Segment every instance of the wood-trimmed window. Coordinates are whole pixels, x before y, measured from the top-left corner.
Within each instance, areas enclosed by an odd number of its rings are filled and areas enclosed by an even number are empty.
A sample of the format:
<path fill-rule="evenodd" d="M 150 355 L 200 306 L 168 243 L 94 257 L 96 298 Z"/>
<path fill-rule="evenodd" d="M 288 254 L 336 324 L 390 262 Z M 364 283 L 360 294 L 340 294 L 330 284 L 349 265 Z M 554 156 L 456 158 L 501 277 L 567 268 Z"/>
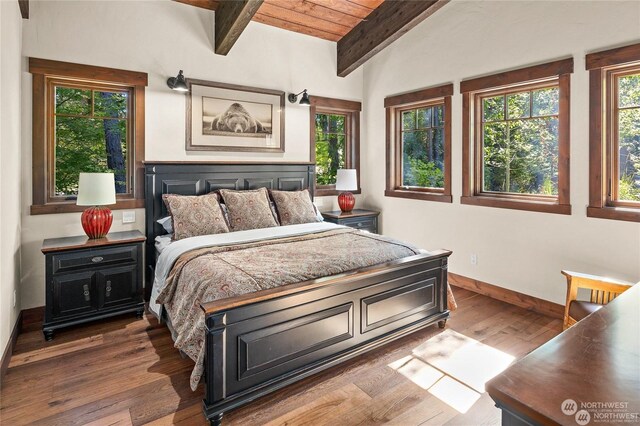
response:
<path fill-rule="evenodd" d="M 570 136 L 569 132 L 570 106 L 570 75 L 573 71 L 573 58 L 473 79 L 462 81 L 460 88 L 463 98 L 463 183 L 461 203 L 474 205 L 563 214 L 571 214 L 569 168 Z"/>
<path fill-rule="evenodd" d="M 33 84 L 32 126 L 33 168 L 31 214 L 45 214 L 83 211 L 85 207 L 75 205 L 79 172 L 113 172 L 116 178 L 117 203 L 109 208 L 116 209 L 144 207 L 144 100 L 148 74 L 144 73 L 39 59 L 29 58 L 29 67 Z"/>
<path fill-rule="evenodd" d="M 589 203 L 587 210 L 587 216 L 591 217 L 640 222 L 640 44 L 633 45 L 586 55 L 586 67 L 590 75 L 590 150 Z"/>
<path fill-rule="evenodd" d="M 453 83 L 385 98 L 386 120 L 386 185 L 385 196 L 445 202 L 452 202 L 451 189 L 451 97 L 453 93 Z"/>
<path fill-rule="evenodd" d="M 316 164 L 315 196 L 326 196 L 339 194 L 335 189 L 335 180 L 338 169 L 356 169 L 358 185 L 358 189 L 352 193 L 360 193 L 360 113 L 362 108 L 360 102 L 321 97 L 313 95 L 311 99 L 310 113 L 310 161 Z"/>

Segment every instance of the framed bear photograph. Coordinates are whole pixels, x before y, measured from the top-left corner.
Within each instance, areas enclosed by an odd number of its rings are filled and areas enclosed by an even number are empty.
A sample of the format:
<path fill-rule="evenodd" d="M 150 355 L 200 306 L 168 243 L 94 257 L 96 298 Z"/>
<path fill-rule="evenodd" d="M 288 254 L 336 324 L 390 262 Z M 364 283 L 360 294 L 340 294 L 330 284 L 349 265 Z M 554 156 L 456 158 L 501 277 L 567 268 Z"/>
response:
<path fill-rule="evenodd" d="M 219 151 L 284 152 L 284 125 L 285 91 L 280 91 L 199 80 L 187 79 L 188 89 L 186 119 L 186 151 L 201 151 L 206 150 Z"/>

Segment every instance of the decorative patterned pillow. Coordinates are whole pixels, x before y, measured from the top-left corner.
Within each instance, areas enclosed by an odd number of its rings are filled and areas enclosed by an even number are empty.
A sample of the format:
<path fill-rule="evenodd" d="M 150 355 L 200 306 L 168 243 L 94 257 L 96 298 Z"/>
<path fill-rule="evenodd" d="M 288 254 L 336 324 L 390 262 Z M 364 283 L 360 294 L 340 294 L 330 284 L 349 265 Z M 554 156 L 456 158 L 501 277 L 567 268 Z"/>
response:
<path fill-rule="evenodd" d="M 270 194 L 275 203 L 281 225 L 288 225 L 318 222 L 317 214 L 308 190 L 306 189 L 299 191 L 283 191 L 271 190 Z"/>
<path fill-rule="evenodd" d="M 249 190 L 239 191 L 223 189 L 219 191 L 223 199 L 228 211 L 228 217 L 230 229 L 235 231 L 264 228 L 278 226 L 277 222 L 271 211 L 268 193 L 266 188 L 262 188 L 255 190 Z"/>
<path fill-rule="evenodd" d="M 202 196 L 188 196 L 169 194 L 164 194 L 163 199 L 172 218 L 173 226 L 173 239 L 178 240 L 190 237 L 202 235 L 216 234 L 230 232 L 220 207 L 218 195 L 214 193 L 210 193 Z"/>

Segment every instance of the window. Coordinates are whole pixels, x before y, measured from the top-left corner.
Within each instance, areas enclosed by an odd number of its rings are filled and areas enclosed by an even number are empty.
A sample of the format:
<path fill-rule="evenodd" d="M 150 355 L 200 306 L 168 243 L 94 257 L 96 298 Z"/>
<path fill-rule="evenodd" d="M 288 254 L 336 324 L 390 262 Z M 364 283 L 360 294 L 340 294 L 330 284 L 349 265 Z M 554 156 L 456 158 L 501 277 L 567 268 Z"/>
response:
<path fill-rule="evenodd" d="M 460 202 L 467 204 L 565 214 L 571 214 L 569 190 L 569 75 L 573 70 L 573 60 L 570 59 L 461 82 L 461 91 L 463 95 L 463 195 Z"/>
<path fill-rule="evenodd" d="M 387 181 L 386 196 L 448 202 L 452 202 L 451 191 L 451 97 L 453 93 L 453 84 L 441 86 L 389 97 L 384 100 L 387 113 Z"/>
<path fill-rule="evenodd" d="M 147 81 L 147 74 L 30 58 L 30 71 L 33 76 L 33 201 L 30 213 L 35 214 L 82 211 L 83 207 L 75 206 L 80 172 L 114 172 L 117 204 L 111 208 L 129 208 L 142 207 L 144 194 L 142 162 L 144 158 L 144 92 Z"/>
<path fill-rule="evenodd" d="M 316 163 L 316 179 L 315 196 L 337 195 L 338 193 L 335 189 L 337 170 L 346 168 L 357 170 L 359 186 L 359 117 L 361 109 L 361 102 L 349 101 L 312 96 L 310 112 L 311 126 L 311 144 L 310 148 L 311 162 Z M 353 192 L 360 193 L 359 189 Z"/>
<path fill-rule="evenodd" d="M 591 54 L 586 56 L 586 67 L 590 72 L 590 199 L 587 216 L 640 222 L 640 44 L 630 46 Z"/>

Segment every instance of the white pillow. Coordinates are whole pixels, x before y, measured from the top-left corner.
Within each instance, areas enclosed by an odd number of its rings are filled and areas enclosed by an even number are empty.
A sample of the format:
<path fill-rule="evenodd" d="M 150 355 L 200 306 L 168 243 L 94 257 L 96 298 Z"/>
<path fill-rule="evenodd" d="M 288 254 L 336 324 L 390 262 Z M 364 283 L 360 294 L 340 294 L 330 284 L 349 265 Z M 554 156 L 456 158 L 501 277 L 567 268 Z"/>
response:
<path fill-rule="evenodd" d="M 167 233 L 172 234 L 173 232 L 172 220 L 171 216 L 168 216 L 157 220 L 157 224 L 158 223 L 164 228 Z"/>

